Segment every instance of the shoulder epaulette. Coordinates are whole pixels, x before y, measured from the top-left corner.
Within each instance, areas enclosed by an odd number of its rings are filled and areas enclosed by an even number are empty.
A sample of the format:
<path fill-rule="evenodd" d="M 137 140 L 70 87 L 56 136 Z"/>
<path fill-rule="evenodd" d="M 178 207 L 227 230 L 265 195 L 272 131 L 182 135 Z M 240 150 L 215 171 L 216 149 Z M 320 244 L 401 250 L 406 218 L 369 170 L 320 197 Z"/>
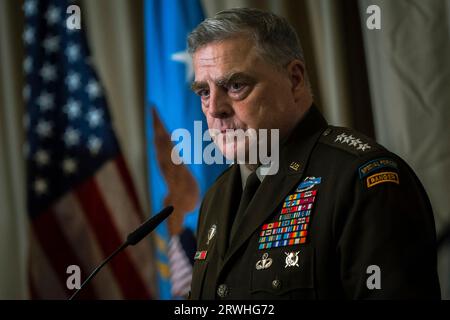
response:
<path fill-rule="evenodd" d="M 377 143 L 372 139 L 352 129 L 344 127 L 329 126 L 322 134 L 319 140 L 319 142 L 323 143 L 330 146 L 335 147 L 353 154 L 359 156 L 360 156 L 377 151 L 385 150 L 385 148 Z"/>

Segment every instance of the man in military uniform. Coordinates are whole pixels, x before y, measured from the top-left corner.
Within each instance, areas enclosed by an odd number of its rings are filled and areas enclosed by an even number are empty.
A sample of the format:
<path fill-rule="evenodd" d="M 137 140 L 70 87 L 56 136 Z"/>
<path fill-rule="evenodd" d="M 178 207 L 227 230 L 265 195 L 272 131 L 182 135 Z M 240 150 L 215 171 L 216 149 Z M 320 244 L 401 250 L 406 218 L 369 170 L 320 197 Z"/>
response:
<path fill-rule="evenodd" d="M 328 125 L 314 103 L 305 74 L 304 60 L 297 35 L 285 20 L 275 15 L 252 9 L 234 9 L 219 13 L 213 18 L 205 20 L 191 34 L 188 40 L 195 71 L 194 91 L 200 96 L 209 128 L 221 131 L 243 129 L 279 129 L 280 144 L 279 169 L 276 174 L 263 175 L 258 164 L 234 164 L 220 176 L 204 197 L 200 211 L 191 294 L 192 299 L 353 299 L 440 298 L 440 291 L 436 267 L 436 249 L 435 228 L 431 205 L 418 178 L 404 161 L 372 140 L 350 129 Z M 237 142 L 224 143 L 215 139 L 224 154 L 233 156 L 240 147 Z"/>

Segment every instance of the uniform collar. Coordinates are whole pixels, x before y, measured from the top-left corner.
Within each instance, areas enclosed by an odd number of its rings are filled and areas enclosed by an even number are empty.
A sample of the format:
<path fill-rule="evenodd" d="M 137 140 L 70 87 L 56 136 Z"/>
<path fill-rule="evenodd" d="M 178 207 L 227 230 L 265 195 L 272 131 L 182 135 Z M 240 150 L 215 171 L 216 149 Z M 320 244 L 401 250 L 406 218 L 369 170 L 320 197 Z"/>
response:
<path fill-rule="evenodd" d="M 292 132 L 287 140 L 280 149 L 280 170 L 284 170 L 284 173 L 288 175 L 293 174 L 301 174 L 307 163 L 313 146 L 315 145 L 319 136 L 328 126 L 327 122 L 315 105 L 313 104 Z"/>
<path fill-rule="evenodd" d="M 242 185 L 242 189 L 246 188 L 245 187 L 246 182 L 248 178 L 252 172 L 252 170 L 251 170 L 243 164 L 239 164 L 240 173 Z M 268 165 L 263 165 L 257 168 L 256 170 L 256 174 L 261 183 L 263 181 L 266 176 L 261 172 L 261 168 L 270 168 L 270 164 Z"/>

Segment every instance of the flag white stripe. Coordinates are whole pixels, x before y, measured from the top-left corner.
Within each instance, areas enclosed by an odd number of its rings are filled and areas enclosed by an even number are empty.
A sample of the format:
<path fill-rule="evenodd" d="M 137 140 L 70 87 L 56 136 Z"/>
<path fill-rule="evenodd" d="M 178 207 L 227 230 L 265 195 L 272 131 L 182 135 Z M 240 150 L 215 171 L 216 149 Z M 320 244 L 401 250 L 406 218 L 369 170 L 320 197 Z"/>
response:
<path fill-rule="evenodd" d="M 188 275 L 184 277 L 183 278 L 178 280 L 179 285 L 178 287 L 182 288 L 186 288 L 190 286 L 190 284 L 192 277 L 191 275 Z"/>
<path fill-rule="evenodd" d="M 105 201 L 105 204 L 111 214 L 112 219 L 122 240 L 125 240 L 127 235 L 141 224 L 140 215 L 135 209 L 129 196 L 129 192 L 125 187 L 125 185 L 114 161 L 110 161 L 103 166 L 96 174 L 95 179 L 101 193 Z M 145 285 L 150 287 L 153 283 L 155 269 L 152 263 L 152 250 L 150 244 L 149 238 L 143 240 L 135 246 L 127 249 L 134 264 Z M 117 198 L 118 194 L 125 195 Z M 157 292 L 153 290 L 150 292 Z M 153 286 L 151 289 L 155 289 Z"/>
<path fill-rule="evenodd" d="M 86 276 L 90 274 L 96 266 L 100 264 L 108 253 L 103 253 L 96 239 L 95 233 L 86 218 L 83 210 L 76 197 L 75 198 L 71 192 L 56 202 L 53 209 L 55 217 L 58 222 L 60 227 L 72 249 L 78 258 L 82 272 Z M 111 269 L 107 264 L 90 284 L 94 289 L 99 299 L 122 299 L 123 296 L 115 277 Z"/>
<path fill-rule="evenodd" d="M 171 264 L 177 265 L 180 259 L 184 259 L 183 260 L 187 257 L 182 253 L 178 252 L 169 252 L 169 260 Z M 182 250 L 181 248 L 180 250 Z"/>
<path fill-rule="evenodd" d="M 191 266 L 186 264 L 187 263 L 178 263 L 174 265 L 173 264 L 173 267 L 171 263 L 170 270 L 171 274 L 174 275 L 175 275 L 186 272 L 184 271 L 186 270 L 192 270 Z"/>
<path fill-rule="evenodd" d="M 178 280 L 176 287 L 175 284 L 172 288 L 172 291 L 175 292 L 181 292 L 181 295 L 187 294 L 190 289 L 190 285 L 192 278 L 193 277 L 186 277 L 179 281 Z"/>
<path fill-rule="evenodd" d="M 184 268 L 183 268 L 178 271 L 172 271 L 171 274 L 172 275 L 171 278 L 175 280 L 180 281 L 183 279 L 184 279 L 190 275 L 192 271 L 192 268 L 190 267 L 186 267 Z"/>
<path fill-rule="evenodd" d="M 192 276 L 192 267 L 188 258 L 185 253 L 180 242 L 179 236 L 173 236 L 169 243 L 169 262 L 170 266 L 172 290 L 171 291 L 173 296 L 184 296 L 189 292 L 191 284 Z"/>
<path fill-rule="evenodd" d="M 169 260 L 174 269 L 178 269 L 176 268 L 181 265 L 185 266 L 189 266 L 191 269 L 191 265 L 189 260 L 183 248 L 182 247 L 178 236 L 173 236 L 169 244 Z"/>
<path fill-rule="evenodd" d="M 33 231 L 30 227 L 30 246 L 29 250 L 30 254 L 30 275 L 32 283 L 39 299 L 62 299 L 67 295 L 64 288 L 61 285 L 60 281 L 51 265 L 48 261 L 47 257 Z"/>
<path fill-rule="evenodd" d="M 190 289 L 191 277 L 188 277 L 184 278 L 184 281 L 180 281 L 175 284 L 177 285 L 173 285 L 171 291 L 173 296 L 176 296 L 181 297 L 187 295 Z"/>
<path fill-rule="evenodd" d="M 187 269 L 185 268 L 191 269 L 191 266 L 189 261 L 180 255 L 178 256 L 181 256 L 177 259 L 173 259 L 171 255 L 169 254 L 170 259 L 169 257 L 170 268 L 172 273 L 176 273 L 183 269 Z"/>

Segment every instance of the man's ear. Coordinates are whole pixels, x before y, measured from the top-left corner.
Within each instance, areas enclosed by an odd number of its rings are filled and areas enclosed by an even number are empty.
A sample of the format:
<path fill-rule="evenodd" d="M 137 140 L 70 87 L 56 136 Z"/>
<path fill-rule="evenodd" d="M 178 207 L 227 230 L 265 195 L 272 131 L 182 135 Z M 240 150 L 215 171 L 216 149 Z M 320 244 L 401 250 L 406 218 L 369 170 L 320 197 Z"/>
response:
<path fill-rule="evenodd" d="M 303 62 L 297 59 L 295 59 L 288 64 L 287 69 L 287 70 L 291 83 L 292 92 L 296 100 L 301 98 L 301 95 L 306 87 L 305 72 L 305 66 Z"/>

